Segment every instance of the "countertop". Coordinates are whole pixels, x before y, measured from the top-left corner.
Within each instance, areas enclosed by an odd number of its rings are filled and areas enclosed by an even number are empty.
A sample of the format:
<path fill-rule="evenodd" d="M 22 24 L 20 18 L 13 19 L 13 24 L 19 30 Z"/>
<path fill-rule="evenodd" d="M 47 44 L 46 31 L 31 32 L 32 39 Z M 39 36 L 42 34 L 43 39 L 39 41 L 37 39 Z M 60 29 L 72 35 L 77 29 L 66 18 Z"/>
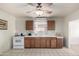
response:
<path fill-rule="evenodd" d="M 65 38 L 62 36 L 57 36 L 53 35 L 55 36 L 14 36 L 17 37 L 52 37 L 61 38 Z"/>
<path fill-rule="evenodd" d="M 23 36 L 26 37 L 52 37 L 61 38 L 65 38 L 62 36 Z"/>

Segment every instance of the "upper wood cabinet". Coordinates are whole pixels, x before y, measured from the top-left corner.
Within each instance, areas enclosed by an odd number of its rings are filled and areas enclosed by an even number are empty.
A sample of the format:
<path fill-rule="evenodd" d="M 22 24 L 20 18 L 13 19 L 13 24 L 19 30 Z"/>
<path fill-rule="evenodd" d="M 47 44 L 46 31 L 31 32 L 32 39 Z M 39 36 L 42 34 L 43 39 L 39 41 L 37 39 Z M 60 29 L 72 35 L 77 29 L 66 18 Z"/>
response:
<path fill-rule="evenodd" d="M 53 20 L 48 20 L 47 22 L 47 26 L 48 30 L 55 30 L 55 21 Z"/>
<path fill-rule="evenodd" d="M 33 20 L 27 20 L 26 23 L 26 30 L 33 30 Z"/>

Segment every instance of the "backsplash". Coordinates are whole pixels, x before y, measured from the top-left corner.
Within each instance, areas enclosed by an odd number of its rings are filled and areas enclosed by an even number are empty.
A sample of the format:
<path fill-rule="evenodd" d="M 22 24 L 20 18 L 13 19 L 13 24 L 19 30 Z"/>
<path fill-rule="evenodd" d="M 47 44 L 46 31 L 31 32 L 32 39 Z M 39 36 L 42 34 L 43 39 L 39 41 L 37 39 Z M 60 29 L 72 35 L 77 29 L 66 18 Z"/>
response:
<path fill-rule="evenodd" d="M 33 37 L 34 36 L 54 36 L 55 35 L 55 31 L 37 31 L 39 32 L 31 31 L 26 31 L 26 35 L 28 35 L 28 33 L 31 33 Z"/>
<path fill-rule="evenodd" d="M 47 31 L 47 22 L 46 18 L 36 18 L 36 20 L 34 20 L 33 26 L 34 32 L 37 32 L 35 33 L 40 32 L 43 31 L 41 32 Z"/>

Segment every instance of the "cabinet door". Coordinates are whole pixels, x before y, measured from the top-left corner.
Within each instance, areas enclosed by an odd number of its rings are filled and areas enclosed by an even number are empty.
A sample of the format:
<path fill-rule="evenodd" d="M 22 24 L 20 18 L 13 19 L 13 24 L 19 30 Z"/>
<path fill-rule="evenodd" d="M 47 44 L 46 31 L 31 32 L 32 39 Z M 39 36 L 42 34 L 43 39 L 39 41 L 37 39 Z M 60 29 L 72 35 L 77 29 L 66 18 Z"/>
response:
<path fill-rule="evenodd" d="M 57 48 L 62 48 L 63 46 L 63 39 L 61 38 L 57 38 Z"/>
<path fill-rule="evenodd" d="M 47 38 L 46 41 L 46 47 L 48 48 L 52 47 L 50 45 L 51 41 L 50 43 L 50 38 Z"/>
<path fill-rule="evenodd" d="M 26 48 L 30 48 L 31 46 L 31 37 L 25 37 L 24 40 L 24 47 Z"/>
<path fill-rule="evenodd" d="M 51 38 L 51 48 L 56 48 L 56 38 Z"/>
<path fill-rule="evenodd" d="M 32 38 L 31 41 L 31 48 L 34 48 L 35 46 L 35 38 Z"/>
<path fill-rule="evenodd" d="M 41 48 L 45 48 L 46 46 L 46 38 L 41 38 L 40 41 L 41 39 L 40 45 L 41 43 Z"/>
<path fill-rule="evenodd" d="M 25 39 L 24 42 L 24 47 L 26 48 L 30 48 L 31 46 L 31 40 L 27 39 Z"/>
<path fill-rule="evenodd" d="M 48 26 L 48 30 L 55 30 L 55 21 L 51 20 L 48 20 L 47 22 Z"/>
<path fill-rule="evenodd" d="M 26 22 L 26 30 L 33 30 L 33 21 L 31 20 L 27 21 Z"/>
<path fill-rule="evenodd" d="M 39 38 L 35 38 L 35 48 L 40 48 L 40 39 Z"/>

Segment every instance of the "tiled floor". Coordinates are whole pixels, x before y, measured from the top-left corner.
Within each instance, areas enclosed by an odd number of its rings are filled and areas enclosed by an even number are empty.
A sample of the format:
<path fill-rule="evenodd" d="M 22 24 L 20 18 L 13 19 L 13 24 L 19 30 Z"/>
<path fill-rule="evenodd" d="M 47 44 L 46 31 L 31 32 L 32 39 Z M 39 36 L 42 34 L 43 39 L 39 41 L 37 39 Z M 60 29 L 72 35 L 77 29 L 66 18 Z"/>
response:
<path fill-rule="evenodd" d="M 2 54 L 2 56 L 78 56 L 79 54 L 79 50 L 78 52 L 79 49 L 77 48 L 73 48 L 69 49 L 67 48 L 64 48 L 60 49 L 14 49 L 7 51 Z"/>

